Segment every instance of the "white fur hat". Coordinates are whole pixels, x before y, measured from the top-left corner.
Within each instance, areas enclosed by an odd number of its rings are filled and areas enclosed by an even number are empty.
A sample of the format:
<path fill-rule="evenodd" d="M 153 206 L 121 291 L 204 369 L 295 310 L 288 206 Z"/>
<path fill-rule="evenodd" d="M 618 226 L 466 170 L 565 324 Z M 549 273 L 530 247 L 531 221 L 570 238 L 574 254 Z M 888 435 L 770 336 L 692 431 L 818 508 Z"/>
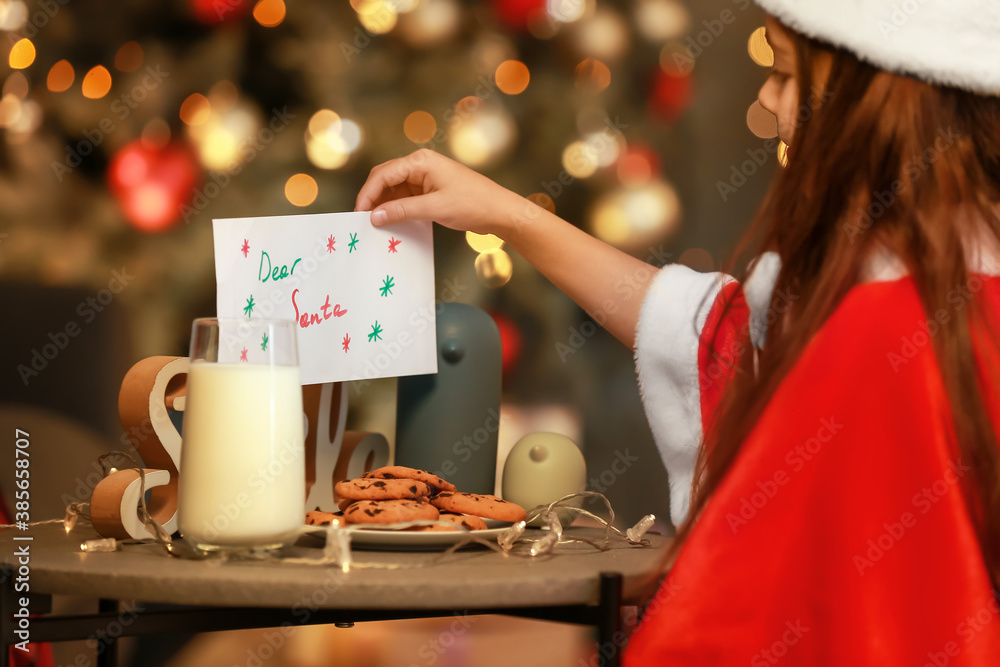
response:
<path fill-rule="evenodd" d="M 847 50 L 863 60 L 883 69 L 939 84 L 990 95 L 1000 95 L 1000 0 L 755 0 L 764 10 L 797 31 Z"/>

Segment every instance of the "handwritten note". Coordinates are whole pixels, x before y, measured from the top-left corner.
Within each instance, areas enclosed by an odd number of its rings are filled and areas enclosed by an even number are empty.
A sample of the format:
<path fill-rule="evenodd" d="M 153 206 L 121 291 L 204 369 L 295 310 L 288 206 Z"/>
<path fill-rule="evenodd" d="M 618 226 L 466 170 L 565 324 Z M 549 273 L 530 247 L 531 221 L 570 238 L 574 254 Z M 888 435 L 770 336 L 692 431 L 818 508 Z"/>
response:
<path fill-rule="evenodd" d="M 263 319 L 283 318 L 296 321 L 302 384 L 307 384 L 434 373 L 437 369 L 432 232 L 429 222 L 408 223 L 385 228 L 371 227 L 368 212 L 360 212 L 213 220 L 214 242 L 218 289 L 217 304 L 219 318 L 240 318 L 245 335 L 226 338 L 219 351 L 220 360 L 249 363 L 268 353 L 268 342 L 260 335 L 258 324 Z"/>

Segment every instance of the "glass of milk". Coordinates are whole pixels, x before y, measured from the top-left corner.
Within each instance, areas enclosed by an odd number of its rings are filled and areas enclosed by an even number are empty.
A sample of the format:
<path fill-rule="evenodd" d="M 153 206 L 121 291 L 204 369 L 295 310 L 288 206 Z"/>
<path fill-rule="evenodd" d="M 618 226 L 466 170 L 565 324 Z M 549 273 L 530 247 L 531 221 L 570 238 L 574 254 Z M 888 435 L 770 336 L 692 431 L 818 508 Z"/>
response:
<path fill-rule="evenodd" d="M 188 542 L 206 551 L 232 547 L 275 548 L 294 540 L 297 529 L 305 523 L 305 462 L 302 393 L 297 352 L 295 323 L 291 320 L 254 320 L 203 318 L 193 321 L 185 412 L 182 431 L 181 466 L 179 484 L 179 530 Z"/>

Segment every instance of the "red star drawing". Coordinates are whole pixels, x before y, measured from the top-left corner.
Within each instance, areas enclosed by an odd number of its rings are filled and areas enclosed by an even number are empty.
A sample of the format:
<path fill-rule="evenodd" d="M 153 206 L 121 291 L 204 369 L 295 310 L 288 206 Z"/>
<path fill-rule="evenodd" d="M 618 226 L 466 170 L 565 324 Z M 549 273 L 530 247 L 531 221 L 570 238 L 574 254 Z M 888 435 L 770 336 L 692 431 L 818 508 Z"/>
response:
<path fill-rule="evenodd" d="M 247 239 L 244 239 L 244 243 L 241 249 L 242 254 L 243 252 L 245 259 L 248 255 L 249 251 L 249 243 Z"/>
<path fill-rule="evenodd" d="M 248 352 L 247 348 L 244 347 L 241 352 L 240 359 L 241 362 L 248 362 L 248 360 L 247 356 Z"/>
<path fill-rule="evenodd" d="M 346 353 L 349 349 L 349 345 L 351 341 L 351 340 L 348 334 L 345 334 L 342 344 L 344 350 Z"/>
<path fill-rule="evenodd" d="M 389 253 L 398 253 L 396 246 L 402 241 L 396 240 L 393 236 L 389 242 Z"/>
<path fill-rule="evenodd" d="M 332 253 L 335 249 L 335 238 L 332 234 L 328 240 L 327 247 L 328 253 Z"/>

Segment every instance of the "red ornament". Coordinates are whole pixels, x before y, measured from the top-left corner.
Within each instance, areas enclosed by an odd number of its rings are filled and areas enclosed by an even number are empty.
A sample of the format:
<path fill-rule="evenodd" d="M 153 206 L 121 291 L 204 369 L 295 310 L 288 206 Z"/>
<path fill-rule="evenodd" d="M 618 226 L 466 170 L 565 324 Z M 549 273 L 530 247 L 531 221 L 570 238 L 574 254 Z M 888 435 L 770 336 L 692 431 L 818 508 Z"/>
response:
<path fill-rule="evenodd" d="M 502 372 L 506 375 L 516 364 L 521 356 L 523 345 L 523 334 L 515 322 L 505 315 L 495 312 L 490 313 L 500 331 L 502 349 Z"/>
<path fill-rule="evenodd" d="M 545 11 L 546 0 L 493 0 L 492 5 L 497 18 L 508 28 L 519 31 L 526 30 L 530 18 L 539 13 Z"/>
<path fill-rule="evenodd" d="M 128 221 L 139 230 L 147 232 L 158 232 L 166 230 L 178 220 L 181 214 L 181 206 L 192 198 L 199 176 L 199 170 L 196 158 L 186 145 L 175 143 L 160 149 L 150 147 L 137 140 L 128 144 L 115 154 L 108 167 L 107 177 L 110 190 L 119 202 Z"/>
<path fill-rule="evenodd" d="M 650 93 L 649 104 L 650 111 L 656 115 L 670 122 L 675 122 L 690 104 L 692 96 L 692 83 L 690 75 L 680 74 L 669 74 L 657 68 Z"/>
<path fill-rule="evenodd" d="M 195 18 L 201 23 L 208 25 L 213 25 L 241 17 L 250 6 L 250 0 L 189 0 L 190 9 Z"/>

